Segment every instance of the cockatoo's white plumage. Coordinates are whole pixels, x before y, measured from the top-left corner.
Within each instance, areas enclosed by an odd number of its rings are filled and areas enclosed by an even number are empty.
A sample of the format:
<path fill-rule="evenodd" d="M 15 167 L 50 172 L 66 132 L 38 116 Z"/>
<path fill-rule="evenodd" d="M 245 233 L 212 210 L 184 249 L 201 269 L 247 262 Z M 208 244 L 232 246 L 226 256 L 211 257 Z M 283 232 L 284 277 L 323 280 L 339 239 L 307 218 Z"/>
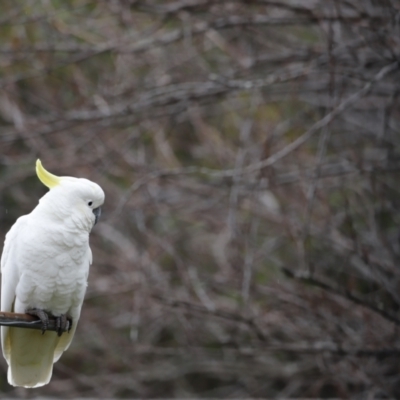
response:
<path fill-rule="evenodd" d="M 89 266 L 93 260 L 89 244 L 89 234 L 95 223 L 99 214 L 99 207 L 104 203 L 104 193 L 100 186 L 88 180 L 69 177 L 57 177 L 46 171 L 38 159 L 36 166 L 38 178 L 51 190 L 40 199 L 38 205 L 30 214 L 20 217 L 12 227 L 6 236 L 1 262 L 2 281 L 1 294 L 1 311 L 23 313 L 31 309 L 44 310 L 56 316 L 65 314 L 72 319 L 72 327 L 69 333 L 63 333 L 60 337 L 53 331 L 40 332 L 36 330 L 1 326 L 1 334 L 3 354 L 9 365 L 8 382 L 13 386 L 34 387 L 43 386 L 49 382 L 52 374 L 53 364 L 70 345 L 77 325 L 86 288 Z"/>

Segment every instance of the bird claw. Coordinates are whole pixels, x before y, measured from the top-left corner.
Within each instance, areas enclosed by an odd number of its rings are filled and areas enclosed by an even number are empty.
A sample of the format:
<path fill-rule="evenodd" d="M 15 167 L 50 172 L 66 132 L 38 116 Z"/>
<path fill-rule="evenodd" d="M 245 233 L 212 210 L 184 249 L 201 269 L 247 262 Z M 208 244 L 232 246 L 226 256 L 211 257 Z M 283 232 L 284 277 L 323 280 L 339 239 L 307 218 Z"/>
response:
<path fill-rule="evenodd" d="M 73 322 L 73 318 L 68 316 L 67 318 L 68 324 L 69 322 L 68 328 L 68 332 L 67 330 L 68 334 L 71 330 Z"/>
<path fill-rule="evenodd" d="M 48 313 L 41 309 L 33 308 L 31 309 L 26 310 L 26 311 L 27 314 L 38 317 L 41 321 L 42 325 L 42 333 L 43 335 L 48 328 L 49 324 L 49 320 Z"/>
<path fill-rule="evenodd" d="M 55 320 L 56 332 L 58 336 L 61 336 L 63 332 L 67 331 L 69 333 L 72 327 L 73 319 L 66 314 L 62 314 L 58 316 L 54 316 Z M 51 314 L 41 309 L 34 308 L 26 310 L 27 314 L 38 317 L 42 323 L 42 335 L 48 329 L 49 325 L 49 316 Z"/>
<path fill-rule="evenodd" d="M 69 333 L 71 329 L 72 325 L 72 318 L 67 316 L 66 314 L 62 314 L 59 316 L 55 316 L 56 327 L 56 331 L 59 337 L 60 336 L 61 336 L 63 332 L 67 331 Z"/>
<path fill-rule="evenodd" d="M 67 326 L 67 319 L 66 314 L 61 314 L 60 316 L 56 316 L 55 318 L 56 326 L 56 331 L 58 336 L 61 336 L 62 334 L 65 330 Z"/>

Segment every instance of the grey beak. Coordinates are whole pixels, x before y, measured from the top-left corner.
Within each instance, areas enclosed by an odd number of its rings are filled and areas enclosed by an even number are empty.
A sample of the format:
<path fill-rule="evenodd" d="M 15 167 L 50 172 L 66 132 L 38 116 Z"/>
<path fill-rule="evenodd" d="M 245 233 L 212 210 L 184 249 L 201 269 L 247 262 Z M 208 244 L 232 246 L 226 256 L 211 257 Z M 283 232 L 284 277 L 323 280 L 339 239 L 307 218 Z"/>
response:
<path fill-rule="evenodd" d="M 99 218 L 100 218 L 101 214 L 101 207 L 97 207 L 99 208 L 93 209 L 93 212 L 95 216 L 95 224 L 97 223 Z"/>

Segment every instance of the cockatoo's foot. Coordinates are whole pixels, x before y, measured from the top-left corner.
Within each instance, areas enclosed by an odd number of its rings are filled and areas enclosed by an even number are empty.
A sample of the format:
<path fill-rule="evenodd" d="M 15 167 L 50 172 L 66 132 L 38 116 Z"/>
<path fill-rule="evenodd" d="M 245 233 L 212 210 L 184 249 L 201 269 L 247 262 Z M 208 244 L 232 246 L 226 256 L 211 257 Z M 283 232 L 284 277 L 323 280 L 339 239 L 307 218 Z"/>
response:
<path fill-rule="evenodd" d="M 72 318 L 69 317 L 65 314 L 60 314 L 62 315 L 58 316 L 55 317 L 56 321 L 56 331 L 59 337 L 60 336 L 61 336 L 63 332 L 65 332 L 67 329 L 68 327 L 68 333 L 71 329 L 72 325 Z"/>
<path fill-rule="evenodd" d="M 41 320 L 42 324 L 42 335 L 48 329 L 49 323 L 49 319 L 48 315 L 44 310 L 40 309 L 33 308 L 31 309 L 26 310 L 26 313 L 33 316 L 36 316 Z"/>

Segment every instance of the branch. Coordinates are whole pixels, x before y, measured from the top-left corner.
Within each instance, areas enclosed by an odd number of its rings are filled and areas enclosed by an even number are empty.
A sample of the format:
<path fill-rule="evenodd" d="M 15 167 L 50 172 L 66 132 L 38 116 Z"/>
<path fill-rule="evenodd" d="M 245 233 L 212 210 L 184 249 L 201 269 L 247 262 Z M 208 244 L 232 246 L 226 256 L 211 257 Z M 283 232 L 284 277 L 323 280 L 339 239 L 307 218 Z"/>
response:
<path fill-rule="evenodd" d="M 233 321 L 246 324 L 253 329 L 259 340 L 263 343 L 262 347 L 256 349 L 257 352 L 266 351 L 313 354 L 322 353 L 329 353 L 333 355 L 361 357 L 397 357 L 400 353 L 400 348 L 374 348 L 362 347 L 356 348 L 353 346 L 345 346 L 332 342 L 299 343 L 291 344 L 267 344 L 267 338 L 252 318 L 248 318 L 236 313 L 222 310 L 210 310 L 200 305 L 178 300 L 171 300 L 159 295 L 153 295 L 153 297 L 165 305 L 174 308 L 183 308 L 191 311 L 198 312 Z M 254 349 L 239 348 L 235 349 L 245 353 L 253 352 Z M 325 288 L 329 286 L 318 281 L 318 286 Z M 297 278 L 292 272 L 285 269 L 285 273 Z M 316 280 L 307 278 L 307 282 L 315 284 Z M 367 304 L 359 300 L 358 304 L 366 305 Z"/>
<path fill-rule="evenodd" d="M 351 105 L 359 100 L 370 91 L 374 84 L 382 80 L 385 76 L 399 68 L 400 63 L 396 61 L 384 67 L 375 75 L 373 79 L 366 83 L 363 88 L 348 97 L 329 113 L 310 127 L 310 129 L 291 143 L 264 160 L 249 165 L 243 168 L 241 172 L 242 174 L 256 172 L 256 171 L 270 166 L 288 155 L 298 148 L 312 137 L 317 132 L 322 128 L 326 126 L 343 112 L 347 110 Z M 225 175 L 228 171 L 231 175 L 235 170 L 229 170 L 225 172 Z"/>
<path fill-rule="evenodd" d="M 313 285 L 340 296 L 354 303 L 362 306 L 372 311 L 395 324 L 400 326 L 400 320 L 395 316 L 388 312 L 365 300 L 358 297 L 351 293 L 347 290 L 335 287 L 312 276 L 308 273 L 294 273 L 290 270 L 286 268 L 282 268 L 282 270 L 286 276 L 299 281 Z"/>
<path fill-rule="evenodd" d="M 246 324 L 248 326 L 253 330 L 257 337 L 261 342 L 266 342 L 267 338 L 260 328 L 256 323 L 254 318 L 246 317 L 237 313 L 232 312 L 223 310 L 211 310 L 201 305 L 179 300 L 171 300 L 159 295 L 153 294 L 152 297 L 164 304 L 172 308 L 184 308 L 184 309 L 205 314 L 210 315 L 228 320 Z"/>
<path fill-rule="evenodd" d="M 400 353 L 400 349 L 395 347 L 393 348 L 378 348 L 358 347 L 350 346 L 344 347 L 332 342 L 316 342 L 314 343 L 286 344 L 268 345 L 264 346 L 260 349 L 256 349 L 256 352 L 264 351 L 279 352 L 311 354 L 327 353 L 328 354 L 340 356 L 359 357 L 377 357 L 381 358 L 392 357 L 398 357 Z M 243 354 L 247 351 L 244 349 Z"/>
<path fill-rule="evenodd" d="M 135 354 L 142 355 L 154 354 L 158 356 L 173 355 L 182 353 L 189 354 L 192 352 L 199 356 L 206 358 L 210 354 L 222 351 L 226 354 L 234 356 L 241 355 L 257 357 L 270 352 L 282 352 L 298 354 L 318 354 L 322 353 L 337 356 L 362 357 L 380 357 L 378 358 L 397 357 L 400 355 L 400 348 L 396 347 L 390 347 L 378 348 L 366 347 L 342 346 L 333 342 L 315 341 L 317 342 L 299 342 L 291 344 L 264 344 L 258 347 L 232 346 L 232 343 L 226 344 L 221 344 L 221 348 L 208 348 L 197 346 L 187 346 L 179 348 L 173 347 L 163 347 L 147 345 L 143 345 L 135 347 Z"/>
<path fill-rule="evenodd" d="M 36 317 L 27 314 L 4 312 L 0 312 L 0 325 L 4 326 L 13 327 L 33 329 L 38 330 L 42 330 L 42 322 Z M 50 316 L 49 319 L 49 325 L 47 329 L 49 331 L 57 331 L 55 318 Z M 64 332 L 67 332 L 69 329 L 69 322 L 67 322 L 67 326 Z"/>

